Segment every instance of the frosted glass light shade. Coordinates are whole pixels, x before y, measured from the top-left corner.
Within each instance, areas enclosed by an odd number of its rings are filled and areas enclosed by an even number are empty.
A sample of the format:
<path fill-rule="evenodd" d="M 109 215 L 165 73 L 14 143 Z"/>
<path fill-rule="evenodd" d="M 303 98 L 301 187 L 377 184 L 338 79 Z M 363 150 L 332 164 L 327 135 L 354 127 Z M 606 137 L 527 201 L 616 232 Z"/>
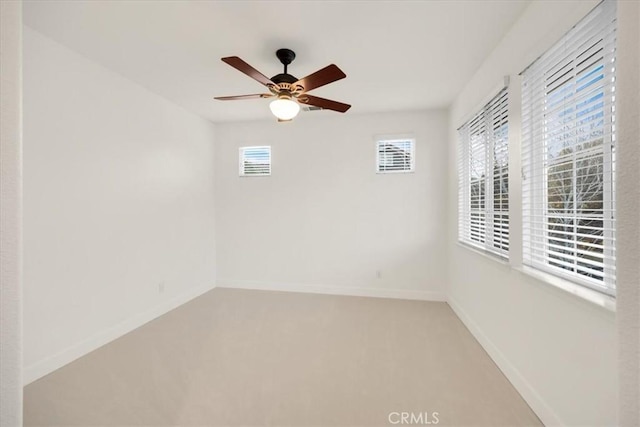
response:
<path fill-rule="evenodd" d="M 299 114 L 300 107 L 298 103 L 292 100 L 288 99 L 281 99 L 283 98 L 272 101 L 270 104 L 271 111 L 278 119 L 283 120 L 290 120 L 297 116 L 298 112 Z"/>

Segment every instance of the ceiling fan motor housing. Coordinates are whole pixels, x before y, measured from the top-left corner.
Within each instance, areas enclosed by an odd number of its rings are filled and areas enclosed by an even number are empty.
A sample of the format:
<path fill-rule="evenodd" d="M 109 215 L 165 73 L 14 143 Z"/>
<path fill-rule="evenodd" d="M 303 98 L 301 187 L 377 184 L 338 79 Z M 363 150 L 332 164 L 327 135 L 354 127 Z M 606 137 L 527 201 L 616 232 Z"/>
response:
<path fill-rule="evenodd" d="M 287 73 L 282 73 L 276 75 L 271 78 L 271 82 L 272 81 L 277 84 L 283 83 L 287 83 L 291 84 L 299 80 L 295 77 Z"/>

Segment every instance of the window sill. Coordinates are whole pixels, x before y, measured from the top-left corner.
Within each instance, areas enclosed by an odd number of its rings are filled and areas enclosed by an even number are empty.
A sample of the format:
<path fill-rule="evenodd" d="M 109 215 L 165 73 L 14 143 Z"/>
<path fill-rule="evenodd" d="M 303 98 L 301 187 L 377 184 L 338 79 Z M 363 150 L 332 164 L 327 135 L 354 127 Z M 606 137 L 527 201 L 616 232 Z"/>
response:
<path fill-rule="evenodd" d="M 610 312 L 616 313 L 616 298 L 609 296 L 549 273 L 538 270 L 528 266 L 522 266 L 516 267 L 512 265 L 508 259 L 502 258 L 495 254 L 467 244 L 463 242 L 457 241 L 458 246 L 490 260 L 502 266 L 518 272 L 527 276 L 534 278 L 543 283 L 551 286 L 604 309 Z"/>
<path fill-rule="evenodd" d="M 527 266 L 517 267 L 511 267 L 515 270 L 523 274 L 536 279 L 548 285 L 552 286 L 605 309 L 611 312 L 616 312 L 616 298 L 598 292 L 556 276 Z"/>
<path fill-rule="evenodd" d="M 508 267 L 510 266 L 510 262 L 507 258 L 503 258 L 493 252 L 487 251 L 465 243 L 460 241 L 456 241 L 457 245 L 458 246 L 475 253 L 489 259 L 502 265 Z"/>
<path fill-rule="evenodd" d="M 410 169 L 408 170 L 376 170 L 376 173 L 380 175 L 389 174 L 408 174 L 415 173 L 415 171 L 414 169 Z"/>

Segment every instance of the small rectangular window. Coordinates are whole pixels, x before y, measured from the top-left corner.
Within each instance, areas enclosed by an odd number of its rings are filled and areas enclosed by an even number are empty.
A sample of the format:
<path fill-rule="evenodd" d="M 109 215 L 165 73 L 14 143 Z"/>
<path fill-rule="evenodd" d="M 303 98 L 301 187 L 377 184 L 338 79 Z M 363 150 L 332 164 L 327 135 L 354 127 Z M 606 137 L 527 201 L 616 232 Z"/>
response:
<path fill-rule="evenodd" d="M 509 241 L 509 191 L 508 114 L 508 93 L 506 88 L 501 91 L 469 121 L 459 128 L 458 178 L 458 215 L 459 241 L 482 249 L 508 259 Z"/>
<path fill-rule="evenodd" d="M 405 173 L 414 171 L 415 159 L 415 140 L 411 138 L 395 138 L 393 139 L 379 139 L 376 141 L 377 149 L 377 173 Z"/>
<path fill-rule="evenodd" d="M 267 176 L 271 175 L 271 146 L 255 146 L 253 147 L 241 147 L 239 150 L 239 176 Z"/>

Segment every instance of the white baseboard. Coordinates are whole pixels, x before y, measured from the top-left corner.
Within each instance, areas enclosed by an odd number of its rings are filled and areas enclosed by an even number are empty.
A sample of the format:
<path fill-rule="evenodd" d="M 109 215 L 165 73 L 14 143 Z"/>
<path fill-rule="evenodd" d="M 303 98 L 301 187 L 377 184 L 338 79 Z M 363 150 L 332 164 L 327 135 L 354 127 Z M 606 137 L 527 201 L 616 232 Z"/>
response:
<path fill-rule="evenodd" d="M 436 301 L 446 302 L 446 297 L 443 293 L 430 291 L 413 290 L 351 287 L 347 286 L 343 287 L 324 285 L 313 285 L 265 282 L 259 281 L 233 280 L 221 279 L 216 282 L 216 288 L 230 288 L 260 290 L 278 291 L 336 295 L 400 299 L 413 300 Z"/>
<path fill-rule="evenodd" d="M 89 338 L 45 359 L 24 368 L 23 372 L 24 386 L 54 371 L 104 345 L 120 337 L 191 300 L 214 288 L 214 285 L 208 285 L 185 292 L 170 300 L 164 302 L 143 313 L 134 316 L 114 326 L 101 331 Z"/>
<path fill-rule="evenodd" d="M 453 310 L 467 328 L 477 340 L 495 363 L 535 413 L 545 426 L 564 426 L 556 414 L 512 363 L 506 357 L 501 351 L 483 332 L 477 324 L 471 319 L 457 302 L 453 299 L 449 298 L 448 303 Z"/>

